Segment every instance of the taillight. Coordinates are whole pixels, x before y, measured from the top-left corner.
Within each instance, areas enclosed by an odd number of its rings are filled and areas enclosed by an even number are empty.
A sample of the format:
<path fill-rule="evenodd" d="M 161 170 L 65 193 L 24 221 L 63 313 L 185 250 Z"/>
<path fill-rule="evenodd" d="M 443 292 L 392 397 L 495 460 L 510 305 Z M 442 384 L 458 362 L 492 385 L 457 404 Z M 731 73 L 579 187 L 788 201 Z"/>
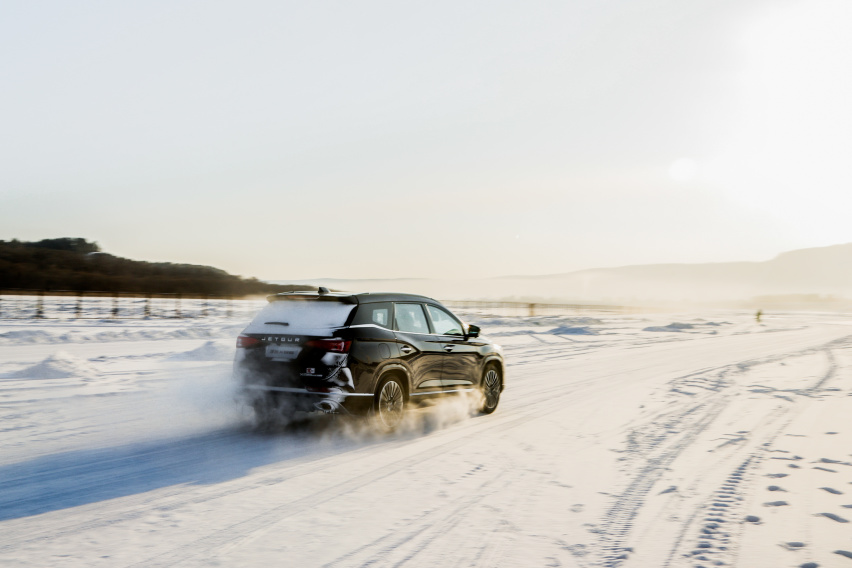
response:
<path fill-rule="evenodd" d="M 305 343 L 306 346 L 321 349 L 332 352 L 344 353 L 348 353 L 351 345 L 351 341 L 347 341 L 337 338 L 332 339 L 316 339 L 310 340 Z"/>
<path fill-rule="evenodd" d="M 239 348 L 246 348 L 255 347 L 263 343 L 259 339 L 243 335 L 237 337 L 236 346 Z"/>

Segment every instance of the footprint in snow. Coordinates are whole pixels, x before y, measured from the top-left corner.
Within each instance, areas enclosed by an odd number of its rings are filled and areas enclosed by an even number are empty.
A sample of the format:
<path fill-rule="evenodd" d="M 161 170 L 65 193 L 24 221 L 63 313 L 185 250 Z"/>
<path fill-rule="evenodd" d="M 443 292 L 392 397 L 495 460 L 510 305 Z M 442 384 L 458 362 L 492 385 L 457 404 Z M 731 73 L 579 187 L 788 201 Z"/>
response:
<path fill-rule="evenodd" d="M 790 474 L 782 473 L 771 473 L 766 475 L 768 476 L 766 477 L 775 478 L 782 478 L 787 476 Z"/>
<path fill-rule="evenodd" d="M 785 506 L 789 505 L 789 503 L 785 501 L 775 501 L 773 502 L 768 502 L 763 504 L 764 506 L 771 507 Z"/>
<path fill-rule="evenodd" d="M 844 493 L 840 491 L 829 487 L 822 487 L 819 489 L 821 489 L 829 493 L 836 495 L 841 495 Z"/>
<path fill-rule="evenodd" d="M 569 551 L 572 555 L 580 557 L 586 556 L 589 552 L 585 544 L 575 544 L 573 545 L 563 546 L 563 548 Z"/>
<path fill-rule="evenodd" d="M 834 473 L 837 473 L 837 471 L 835 470 L 819 466 L 814 466 L 813 469 L 818 470 Z"/>
<path fill-rule="evenodd" d="M 772 491 L 777 491 L 786 492 L 786 490 L 778 486 L 774 485 L 771 485 L 767 487 L 767 490 Z"/>
<path fill-rule="evenodd" d="M 787 542 L 779 545 L 788 550 L 799 550 L 806 546 L 803 542 Z"/>
<path fill-rule="evenodd" d="M 829 464 L 848 465 L 852 465 L 848 462 L 844 462 L 840 460 L 831 459 L 827 458 L 822 458 L 817 462 L 820 463 Z"/>
<path fill-rule="evenodd" d="M 848 523 L 849 521 L 835 514 L 831 513 L 821 513 L 814 515 L 817 516 L 823 516 L 840 523 Z"/>

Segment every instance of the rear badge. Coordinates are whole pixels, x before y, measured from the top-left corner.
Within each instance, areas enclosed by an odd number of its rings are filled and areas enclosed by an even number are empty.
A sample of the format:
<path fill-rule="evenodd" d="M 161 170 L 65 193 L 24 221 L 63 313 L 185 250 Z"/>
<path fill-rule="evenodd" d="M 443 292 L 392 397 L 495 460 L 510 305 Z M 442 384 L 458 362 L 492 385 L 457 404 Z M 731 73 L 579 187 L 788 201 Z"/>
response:
<path fill-rule="evenodd" d="M 318 377 L 320 378 L 324 375 L 316 373 L 316 368 L 306 368 L 304 373 L 300 373 L 300 376 L 305 377 Z"/>
<path fill-rule="evenodd" d="M 265 351 L 266 356 L 271 359 L 281 361 L 291 361 L 297 358 L 301 350 L 299 346 L 290 345 L 268 344 Z"/>

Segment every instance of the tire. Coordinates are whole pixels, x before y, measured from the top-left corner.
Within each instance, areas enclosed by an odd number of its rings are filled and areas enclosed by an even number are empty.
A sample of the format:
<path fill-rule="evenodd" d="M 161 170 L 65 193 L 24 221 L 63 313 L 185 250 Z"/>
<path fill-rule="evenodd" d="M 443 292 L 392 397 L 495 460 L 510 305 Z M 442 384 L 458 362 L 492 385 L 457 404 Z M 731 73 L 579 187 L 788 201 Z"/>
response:
<path fill-rule="evenodd" d="M 482 403 L 479 411 L 483 414 L 490 414 L 494 412 L 498 406 L 502 389 L 502 380 L 501 373 L 495 365 L 490 365 L 485 369 L 481 383 Z"/>
<path fill-rule="evenodd" d="M 386 432 L 390 432 L 396 429 L 402 421 L 404 416 L 406 401 L 405 390 L 401 381 L 395 376 L 391 376 L 381 381 L 376 391 L 373 408 L 373 413 L 375 421 L 380 429 Z"/>

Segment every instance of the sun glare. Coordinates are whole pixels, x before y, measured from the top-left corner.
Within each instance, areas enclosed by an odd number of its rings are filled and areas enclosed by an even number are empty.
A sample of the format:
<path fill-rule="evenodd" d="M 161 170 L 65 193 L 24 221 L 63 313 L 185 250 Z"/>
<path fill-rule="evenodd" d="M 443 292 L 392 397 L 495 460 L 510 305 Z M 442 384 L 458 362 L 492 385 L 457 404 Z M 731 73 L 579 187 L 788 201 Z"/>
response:
<path fill-rule="evenodd" d="M 802 231 L 807 231 L 829 241 L 851 240 L 852 234 L 843 221 L 852 205 L 852 175 L 847 165 L 852 146 L 852 78 L 848 71 L 852 56 L 852 34 L 848 34 L 848 24 L 852 19 L 852 3 L 840 1 L 791 3 L 766 15 L 749 29 L 744 38 L 744 64 L 741 81 L 742 93 L 741 115 L 729 148 L 709 164 L 707 178 L 736 202 L 768 212 Z"/>
<path fill-rule="evenodd" d="M 690 158 L 681 158 L 674 161 L 670 166 L 668 172 L 671 179 L 678 182 L 686 182 L 691 180 L 696 176 L 697 170 L 697 164 L 695 160 Z"/>

